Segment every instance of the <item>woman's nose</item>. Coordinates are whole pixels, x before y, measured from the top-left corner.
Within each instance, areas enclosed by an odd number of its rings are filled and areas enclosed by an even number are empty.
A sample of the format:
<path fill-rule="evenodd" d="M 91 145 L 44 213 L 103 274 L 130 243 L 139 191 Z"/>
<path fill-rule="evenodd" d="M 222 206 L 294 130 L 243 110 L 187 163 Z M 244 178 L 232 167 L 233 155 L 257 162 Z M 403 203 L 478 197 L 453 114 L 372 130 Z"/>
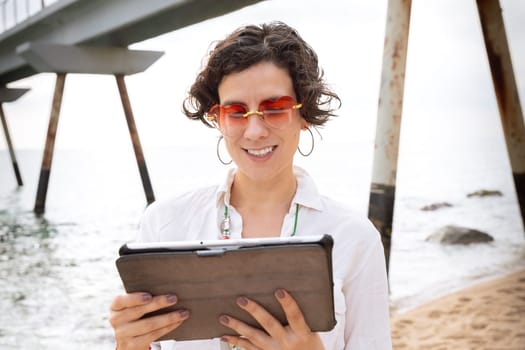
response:
<path fill-rule="evenodd" d="M 253 140 L 268 136 L 269 131 L 268 128 L 264 121 L 262 116 L 254 113 L 247 117 L 247 123 L 246 128 L 244 133 L 244 137 L 248 139 L 253 139 Z"/>

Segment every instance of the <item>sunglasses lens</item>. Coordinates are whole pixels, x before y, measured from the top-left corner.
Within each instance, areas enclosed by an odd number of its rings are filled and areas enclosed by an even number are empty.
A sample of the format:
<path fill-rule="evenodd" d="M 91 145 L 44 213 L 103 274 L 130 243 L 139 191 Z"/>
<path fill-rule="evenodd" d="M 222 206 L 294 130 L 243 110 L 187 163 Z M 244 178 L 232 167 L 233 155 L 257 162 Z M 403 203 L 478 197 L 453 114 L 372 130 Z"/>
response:
<path fill-rule="evenodd" d="M 243 114 L 247 113 L 247 110 L 245 106 L 239 104 L 235 104 L 233 105 L 225 106 L 223 109 L 223 115 L 229 119 L 232 119 L 236 121 L 241 121 L 245 119 Z"/>
<path fill-rule="evenodd" d="M 291 109 L 296 103 L 294 99 L 288 96 L 284 96 L 276 100 L 268 100 L 264 101 L 260 104 L 259 109 L 264 115 L 264 119 L 270 126 L 278 128 L 285 126 L 289 124 L 291 120 Z"/>
<path fill-rule="evenodd" d="M 234 133 L 236 129 L 243 128 L 246 124 L 246 119 L 244 115 L 247 111 L 246 107 L 240 104 L 231 104 L 233 105 L 221 106 L 219 118 L 219 124 L 225 128 L 228 133 Z"/>

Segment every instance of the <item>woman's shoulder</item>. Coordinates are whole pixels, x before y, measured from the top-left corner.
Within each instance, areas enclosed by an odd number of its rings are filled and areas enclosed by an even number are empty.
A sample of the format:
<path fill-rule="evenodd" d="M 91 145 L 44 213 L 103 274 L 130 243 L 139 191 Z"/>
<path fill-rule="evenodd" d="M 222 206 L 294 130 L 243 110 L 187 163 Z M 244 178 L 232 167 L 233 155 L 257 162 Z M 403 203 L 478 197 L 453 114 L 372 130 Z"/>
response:
<path fill-rule="evenodd" d="M 176 194 L 172 196 L 157 200 L 149 205 L 143 214 L 142 223 L 147 223 L 154 226 L 159 229 L 170 224 L 175 221 L 180 221 L 181 219 L 194 217 L 196 213 L 203 212 L 208 208 L 216 205 L 218 185 L 201 187 Z"/>
<path fill-rule="evenodd" d="M 176 194 L 156 201 L 149 206 L 148 207 L 149 210 L 155 210 L 157 211 L 165 209 L 171 210 L 171 208 L 176 207 L 185 207 L 192 206 L 204 203 L 208 203 L 209 204 L 211 200 L 215 202 L 218 189 L 218 185 L 211 185 L 209 186 L 196 188 L 182 192 Z"/>
<path fill-rule="evenodd" d="M 340 223 L 344 223 L 348 224 L 353 223 L 365 223 L 369 220 L 364 213 L 359 210 L 355 207 L 353 207 L 347 203 L 341 201 L 321 194 L 322 212 Z"/>
<path fill-rule="evenodd" d="M 357 241 L 373 243 L 379 240 L 380 236 L 378 231 L 366 215 L 365 213 L 347 204 L 332 198 L 324 196 L 321 196 L 323 207 L 322 211 L 323 221 L 326 222 L 335 238 L 341 241 Z"/>

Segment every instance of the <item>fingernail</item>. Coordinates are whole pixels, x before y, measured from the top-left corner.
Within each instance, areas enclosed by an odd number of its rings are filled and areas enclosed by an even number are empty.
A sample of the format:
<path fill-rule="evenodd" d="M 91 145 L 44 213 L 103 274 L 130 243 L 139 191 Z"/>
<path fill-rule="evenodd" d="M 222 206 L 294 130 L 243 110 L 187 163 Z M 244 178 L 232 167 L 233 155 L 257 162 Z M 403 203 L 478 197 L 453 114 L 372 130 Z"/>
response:
<path fill-rule="evenodd" d="M 141 297 L 144 302 L 149 301 L 152 299 L 152 295 L 148 293 L 143 293 L 141 296 Z"/>
<path fill-rule="evenodd" d="M 222 314 L 219 318 L 220 323 L 227 325 L 229 322 L 229 318 L 227 316 L 223 315 Z"/>
<path fill-rule="evenodd" d="M 171 295 L 171 294 L 166 296 L 166 301 L 169 303 L 173 303 L 177 302 L 177 297 L 175 295 Z"/>
<path fill-rule="evenodd" d="M 181 318 L 185 319 L 189 317 L 189 311 L 184 309 L 180 310 L 179 309 L 179 314 L 181 317 Z"/>
<path fill-rule="evenodd" d="M 228 339 L 225 337 L 221 337 L 220 340 L 221 342 L 228 343 Z"/>
<path fill-rule="evenodd" d="M 248 303 L 248 299 L 245 297 L 240 297 L 236 299 L 238 300 L 237 301 L 238 305 L 242 306 L 246 306 Z"/>
<path fill-rule="evenodd" d="M 285 293 L 284 290 L 280 289 L 276 291 L 276 295 L 279 299 L 283 299 L 285 297 Z"/>

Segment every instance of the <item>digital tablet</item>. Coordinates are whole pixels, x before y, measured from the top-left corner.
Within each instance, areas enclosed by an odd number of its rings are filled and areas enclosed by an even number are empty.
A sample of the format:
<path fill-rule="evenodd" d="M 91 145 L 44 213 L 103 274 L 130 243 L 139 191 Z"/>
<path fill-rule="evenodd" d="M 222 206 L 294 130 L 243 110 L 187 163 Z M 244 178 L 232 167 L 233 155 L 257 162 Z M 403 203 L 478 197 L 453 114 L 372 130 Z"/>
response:
<path fill-rule="evenodd" d="M 273 294 L 276 290 L 282 288 L 288 291 L 298 303 L 312 331 L 330 331 L 335 325 L 333 290 L 332 261 L 333 238 L 328 235 L 283 238 L 235 239 L 226 240 L 143 243 L 129 243 L 121 246 L 116 265 L 124 286 L 127 292 L 147 292 L 153 295 L 175 294 L 179 299 L 176 305 L 145 315 L 145 317 L 180 309 L 190 310 L 190 317 L 179 327 L 158 340 L 174 339 L 179 340 L 208 339 L 236 333 L 218 322 L 219 316 L 225 313 L 255 327 L 261 327 L 248 313 L 236 305 L 236 297 L 245 296 L 259 303 L 283 324 L 287 324 L 283 310 Z"/>

